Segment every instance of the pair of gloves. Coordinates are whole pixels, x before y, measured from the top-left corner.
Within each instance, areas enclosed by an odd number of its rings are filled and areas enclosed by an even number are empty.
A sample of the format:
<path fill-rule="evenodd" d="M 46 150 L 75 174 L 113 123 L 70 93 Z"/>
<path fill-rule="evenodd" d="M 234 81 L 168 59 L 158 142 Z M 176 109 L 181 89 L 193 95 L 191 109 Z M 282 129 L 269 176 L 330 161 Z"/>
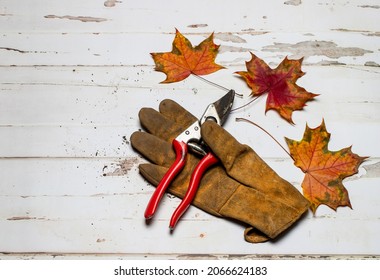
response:
<path fill-rule="evenodd" d="M 281 177 L 271 168 L 248 146 L 240 143 L 224 129 L 212 121 L 206 121 L 201 128 L 202 139 L 219 159 L 221 163 L 207 170 L 202 179 L 199 188 L 194 200 L 193 205 L 213 215 L 240 221 L 246 225 L 244 236 L 245 240 L 252 243 L 264 242 L 275 238 L 289 227 L 307 211 L 309 203 L 297 189 Z M 175 154 L 171 144 L 173 140 L 191 124 L 197 119 L 193 115 L 172 100 L 165 100 L 160 103 L 159 112 L 150 108 L 142 108 L 139 113 L 139 118 L 142 126 L 147 132 L 138 131 L 132 134 L 131 141 L 132 147 L 152 163 L 143 163 L 139 166 L 140 174 L 156 187 L 175 159 Z M 200 159 L 196 156 L 189 153 L 185 167 L 172 183 L 167 192 L 181 198 L 185 195 L 193 169 Z"/>

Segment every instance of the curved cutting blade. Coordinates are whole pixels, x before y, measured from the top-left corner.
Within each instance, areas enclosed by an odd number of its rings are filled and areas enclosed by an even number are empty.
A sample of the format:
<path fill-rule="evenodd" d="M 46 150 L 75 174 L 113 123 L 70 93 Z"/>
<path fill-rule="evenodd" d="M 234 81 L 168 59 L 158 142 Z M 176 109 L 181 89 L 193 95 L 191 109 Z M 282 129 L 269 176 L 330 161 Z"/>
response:
<path fill-rule="evenodd" d="M 200 121 L 202 125 L 206 120 L 212 120 L 216 121 L 219 125 L 223 125 L 223 124 L 227 118 L 232 108 L 233 103 L 235 95 L 235 91 L 231 89 L 230 91 L 221 98 L 208 106 Z"/>

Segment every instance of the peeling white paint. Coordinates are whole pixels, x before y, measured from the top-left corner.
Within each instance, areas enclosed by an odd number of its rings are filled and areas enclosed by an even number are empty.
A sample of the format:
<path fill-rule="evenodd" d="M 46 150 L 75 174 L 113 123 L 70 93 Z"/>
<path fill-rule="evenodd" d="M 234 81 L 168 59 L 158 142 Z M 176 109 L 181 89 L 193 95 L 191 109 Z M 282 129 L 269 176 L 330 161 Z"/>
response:
<path fill-rule="evenodd" d="M 372 51 L 360 48 L 354 47 L 340 47 L 335 43 L 331 41 L 321 41 L 315 40 L 313 41 L 304 41 L 293 44 L 283 43 L 278 43 L 276 42 L 272 45 L 266 46 L 262 48 L 263 51 L 267 51 L 279 53 L 289 53 L 296 57 L 324 56 L 335 59 L 347 56 L 354 56 L 352 57 L 362 56 L 368 53 L 372 53 Z"/>
<path fill-rule="evenodd" d="M 208 26 L 208 24 L 190 24 L 192 25 L 188 25 L 187 27 L 192 28 L 203 28 Z"/>
<path fill-rule="evenodd" d="M 216 33 L 215 35 L 214 33 L 214 38 L 223 41 L 227 42 L 240 43 L 246 43 L 247 41 L 243 38 L 237 35 L 230 33 Z"/>
<path fill-rule="evenodd" d="M 290 1 L 285 1 L 284 4 L 289 5 L 298 6 L 302 4 L 302 0 L 288 0 Z"/>
<path fill-rule="evenodd" d="M 363 65 L 371 67 L 380 67 L 380 64 L 377 63 L 373 61 L 368 61 Z"/>
<path fill-rule="evenodd" d="M 363 8 L 378 9 L 380 9 L 380 5 L 358 5 L 358 7 Z"/>
<path fill-rule="evenodd" d="M 129 171 L 133 168 L 137 166 L 140 161 L 141 160 L 137 157 L 130 157 L 132 158 L 125 159 L 115 164 L 109 165 L 103 167 L 103 176 L 122 176 L 127 175 Z M 107 170 L 111 169 L 111 171 Z"/>
<path fill-rule="evenodd" d="M 122 3 L 122 1 L 112 0 L 108 0 L 104 2 L 104 6 L 107 7 L 113 7 L 117 4 L 115 3 Z"/>
<path fill-rule="evenodd" d="M 380 177 L 380 162 L 377 162 L 372 164 L 367 165 L 363 165 L 363 167 L 366 171 L 366 174 L 361 177 L 372 178 L 376 178 Z"/>
<path fill-rule="evenodd" d="M 105 18 L 94 17 L 88 16 L 73 16 L 67 15 L 63 16 L 51 15 L 46 15 L 45 18 L 50 19 L 62 19 L 75 20 L 83 22 L 103 22 L 108 20 Z"/>

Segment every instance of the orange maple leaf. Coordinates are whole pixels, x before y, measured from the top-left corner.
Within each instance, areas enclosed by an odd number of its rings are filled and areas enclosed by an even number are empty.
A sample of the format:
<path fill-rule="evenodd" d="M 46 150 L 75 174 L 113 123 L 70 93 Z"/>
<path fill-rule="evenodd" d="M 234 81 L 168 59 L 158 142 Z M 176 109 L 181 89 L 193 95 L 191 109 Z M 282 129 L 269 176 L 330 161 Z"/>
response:
<path fill-rule="evenodd" d="M 262 60 L 252 53 L 252 59 L 245 64 L 248 71 L 241 71 L 235 72 L 244 78 L 247 84 L 252 90 L 251 96 L 259 96 L 265 93 L 268 93 L 266 104 L 266 111 L 273 109 L 279 112 L 280 115 L 289 122 L 293 124 L 292 117 L 292 112 L 296 110 L 300 110 L 304 107 L 306 102 L 313 99 L 317 94 L 310 93 L 303 88 L 297 85 L 296 81 L 306 73 L 301 71 L 302 58 L 297 60 L 290 60 L 286 57 L 278 66 L 276 69 L 272 69 Z"/>
<path fill-rule="evenodd" d="M 351 152 L 351 147 L 345 148 L 338 151 L 328 151 L 328 145 L 331 134 L 327 132 L 324 121 L 321 125 L 311 130 L 307 125 L 303 137 L 302 141 L 297 141 L 285 138 L 295 165 L 301 169 L 306 174 L 302 183 L 303 194 L 311 203 L 311 209 L 314 213 L 319 205 L 324 204 L 335 210 L 340 206 L 351 206 L 347 189 L 343 185 L 342 180 L 347 177 L 357 173 L 359 165 L 368 157 L 361 157 Z"/>
<path fill-rule="evenodd" d="M 166 79 L 161 83 L 169 83 L 181 81 L 186 78 L 191 74 L 200 75 L 204 75 L 212 73 L 224 68 L 223 66 L 219 65 L 214 62 L 218 51 L 219 45 L 214 44 L 213 39 L 213 33 L 206 39 L 197 46 L 193 47 L 190 41 L 185 37 L 176 29 L 176 33 L 175 38 L 172 44 L 172 52 L 156 53 L 151 53 L 152 56 L 156 65 L 155 70 L 163 72 L 167 75 Z"/>

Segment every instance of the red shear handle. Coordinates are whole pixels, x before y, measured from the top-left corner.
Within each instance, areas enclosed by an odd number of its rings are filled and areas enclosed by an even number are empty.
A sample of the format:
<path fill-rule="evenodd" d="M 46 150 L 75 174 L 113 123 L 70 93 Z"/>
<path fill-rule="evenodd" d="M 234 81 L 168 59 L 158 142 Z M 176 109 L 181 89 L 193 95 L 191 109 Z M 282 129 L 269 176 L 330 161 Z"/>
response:
<path fill-rule="evenodd" d="M 183 168 L 186 162 L 187 149 L 187 145 L 185 142 L 174 139 L 172 143 L 176 154 L 176 158 L 175 161 L 161 180 L 159 184 L 156 188 L 147 206 L 145 213 L 145 218 L 148 219 L 152 218 L 156 211 L 165 191 L 176 176 Z"/>
<path fill-rule="evenodd" d="M 208 153 L 207 155 L 203 157 L 201 161 L 198 163 L 193 172 L 190 179 L 189 187 L 184 197 L 179 205 L 176 209 L 171 218 L 169 226 L 170 229 L 173 230 L 180 218 L 186 211 L 190 205 L 194 198 L 197 191 L 202 177 L 205 171 L 210 167 L 218 162 L 218 158 L 214 155 L 212 153 Z"/>

